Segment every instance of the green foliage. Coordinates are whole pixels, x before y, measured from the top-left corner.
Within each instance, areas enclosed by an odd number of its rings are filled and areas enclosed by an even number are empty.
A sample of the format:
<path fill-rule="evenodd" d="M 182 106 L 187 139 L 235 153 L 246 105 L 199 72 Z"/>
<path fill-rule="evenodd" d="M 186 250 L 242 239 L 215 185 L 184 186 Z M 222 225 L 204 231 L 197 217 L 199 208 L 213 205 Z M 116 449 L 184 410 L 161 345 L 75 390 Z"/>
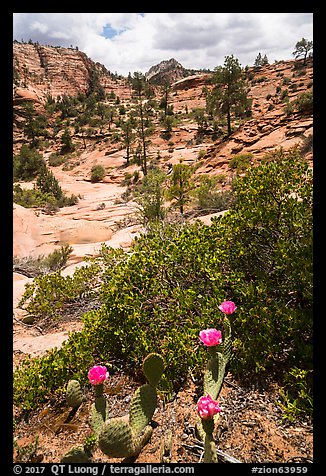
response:
<path fill-rule="evenodd" d="M 164 192 L 162 186 L 166 178 L 165 173 L 159 169 L 151 169 L 143 179 L 141 185 L 137 187 L 134 196 L 135 200 L 138 205 L 138 209 L 142 220 L 146 225 L 150 222 L 163 219 L 165 215 L 164 202 Z"/>
<path fill-rule="evenodd" d="M 312 54 L 310 53 L 313 49 L 313 42 L 309 41 L 304 38 L 301 39 L 301 40 L 297 42 L 295 46 L 295 50 L 292 54 L 297 58 L 301 56 L 305 57 L 304 58 L 304 62 L 302 63 L 306 64 L 306 59 L 308 54 Z"/>
<path fill-rule="evenodd" d="M 55 250 L 51 253 L 45 258 L 44 259 L 44 263 L 45 267 L 46 267 L 52 271 L 54 271 L 63 268 L 66 264 L 69 257 L 73 249 L 69 244 L 65 244 L 67 245 L 62 245 L 60 248 Z"/>
<path fill-rule="evenodd" d="M 229 163 L 229 167 L 239 173 L 244 171 L 247 170 L 250 165 L 253 155 L 252 153 L 249 153 L 245 154 L 239 154 L 235 155 L 230 159 Z"/>
<path fill-rule="evenodd" d="M 230 295 L 237 304 L 237 311 L 231 318 L 235 358 L 230 363 L 233 374 L 240 379 L 259 379 L 266 384 L 269 378 L 277 377 L 282 386 L 287 382 L 286 377 L 295 366 L 300 372 L 311 373 L 312 363 L 312 173 L 297 149 L 285 152 L 281 149 L 268 155 L 260 166 L 248 169 L 246 176 L 236 178 L 233 185 L 236 200 L 230 210 L 207 226 L 199 222 L 184 225 L 157 223 L 150 226 L 147 233 L 137 238 L 129 253 L 103 247 L 100 259 L 103 268 L 101 292 L 102 307 L 84 314 L 82 331 L 72 334 L 60 349 L 48 352 L 44 357 L 25 361 L 14 373 L 14 402 L 27 409 L 61 392 L 65 382 L 72 378 L 85 382 L 85 371 L 94 363 L 94 358 L 106 362 L 109 357 L 124 362 L 125 368 L 133 371 L 150 351 L 163 355 L 167 367 L 158 387 L 163 394 L 169 395 L 186 379 L 190 368 L 193 375 L 199 376 L 206 360 L 204 349 L 197 347 L 199 330 L 212 327 L 223 328 L 222 316 L 217 306 Z M 74 282 L 55 276 L 53 283 L 37 281 L 38 287 L 27 287 L 33 312 L 50 314 L 56 306 L 61 313 L 60 305 L 74 286 Z M 293 392 L 311 394 L 309 379 L 294 377 Z M 85 281 L 85 293 L 92 288 L 92 279 Z M 297 408 L 304 400 L 297 397 Z"/>
<path fill-rule="evenodd" d="M 312 114 L 313 110 L 313 92 L 312 90 L 299 94 L 297 97 L 293 102 L 293 107 L 299 112 L 305 114 Z"/>
<path fill-rule="evenodd" d="M 285 383 L 284 388 L 280 388 L 279 392 L 281 398 L 280 402 L 278 402 L 283 411 L 283 418 L 293 422 L 296 418 L 301 416 L 304 414 L 311 414 L 313 410 L 312 381 L 312 371 L 296 368 L 298 367 L 293 367 L 285 377 Z"/>
<path fill-rule="evenodd" d="M 13 202 L 26 208 L 44 207 L 50 205 L 56 208 L 57 201 L 53 194 L 47 193 L 43 193 L 34 186 L 32 189 L 24 189 L 18 184 L 14 185 Z"/>
<path fill-rule="evenodd" d="M 58 181 L 55 177 L 53 173 L 44 165 L 39 172 L 36 182 L 36 188 L 43 194 L 50 194 L 54 196 L 56 200 L 60 200 L 63 196 L 63 192 L 60 186 Z"/>
<path fill-rule="evenodd" d="M 96 183 L 102 181 L 105 176 L 106 173 L 104 167 L 100 165 L 94 165 L 91 170 L 91 181 L 92 183 Z"/>
<path fill-rule="evenodd" d="M 75 146 L 73 144 L 69 129 L 66 127 L 61 137 L 61 140 L 62 146 L 60 150 L 60 154 L 62 155 L 73 151 L 75 150 Z"/>
<path fill-rule="evenodd" d="M 181 163 L 173 165 L 171 178 L 170 180 L 171 184 L 167 191 L 167 198 L 173 201 L 173 205 L 179 209 L 181 214 L 183 214 L 185 205 L 191 200 L 191 194 L 194 188 L 194 183 L 192 178 L 193 172 L 193 168 L 190 166 L 182 163 L 181 159 L 180 162 Z"/>
<path fill-rule="evenodd" d="M 65 266 L 72 249 L 69 245 L 62 245 L 60 248 L 51 253 L 47 256 L 41 255 L 34 257 L 31 256 L 22 258 L 23 259 L 14 258 L 14 263 L 13 269 L 18 269 L 23 272 L 32 277 L 39 276 L 59 269 Z"/>
<path fill-rule="evenodd" d="M 206 96 L 207 106 L 214 116 L 227 116 L 228 130 L 228 134 L 231 134 L 231 115 L 240 116 L 244 114 L 247 110 L 251 109 L 251 102 L 248 96 L 249 89 L 243 68 L 240 65 L 238 60 L 231 55 L 225 57 L 224 66 L 216 67 L 213 79 L 213 89 Z"/>
<path fill-rule="evenodd" d="M 14 181 L 29 181 L 34 179 L 45 165 L 45 162 L 41 155 L 34 149 L 28 147 L 27 145 L 23 144 L 21 147 L 19 154 L 15 155 L 13 161 L 13 175 Z"/>
<path fill-rule="evenodd" d="M 263 66 L 269 64 L 268 59 L 266 53 L 263 57 L 260 52 L 259 52 L 255 60 L 254 64 L 255 68 L 258 68 Z"/>
<path fill-rule="evenodd" d="M 25 291 L 18 305 L 23 309 L 37 318 L 43 318 L 47 317 L 58 318 L 64 313 L 66 304 L 85 298 L 93 296 L 95 292 L 93 288 L 98 279 L 99 267 L 95 264 L 77 268 L 72 276 L 62 276 L 59 271 L 35 278 L 32 283 L 27 283 L 25 287 Z M 59 254 L 59 262 L 66 257 L 59 253 Z M 58 259 L 56 254 L 54 262 L 58 263 Z"/>
<path fill-rule="evenodd" d="M 227 230 L 227 246 L 229 250 L 229 266 L 234 274 L 233 296 L 240 306 L 233 328 L 238 341 L 236 365 L 239 372 L 245 369 L 252 369 L 262 374 L 268 370 L 280 374 L 283 368 L 294 365 L 310 369 L 312 364 L 312 346 L 311 342 L 312 330 L 312 173 L 307 164 L 301 157 L 298 149 L 294 149 L 286 153 L 281 149 L 266 157 L 266 162 L 258 167 L 251 169 L 246 176 L 235 180 L 234 189 L 237 199 L 233 209 L 223 221 Z M 241 310 L 241 304 L 245 305 L 245 316 Z"/>
<path fill-rule="evenodd" d="M 217 176 L 212 176 L 204 174 L 200 178 L 199 184 L 194 191 L 194 195 L 196 200 L 196 206 L 200 209 L 205 211 L 210 210 L 216 212 L 228 209 L 232 206 L 234 196 L 232 190 L 222 191 L 219 185 L 221 179 Z"/>

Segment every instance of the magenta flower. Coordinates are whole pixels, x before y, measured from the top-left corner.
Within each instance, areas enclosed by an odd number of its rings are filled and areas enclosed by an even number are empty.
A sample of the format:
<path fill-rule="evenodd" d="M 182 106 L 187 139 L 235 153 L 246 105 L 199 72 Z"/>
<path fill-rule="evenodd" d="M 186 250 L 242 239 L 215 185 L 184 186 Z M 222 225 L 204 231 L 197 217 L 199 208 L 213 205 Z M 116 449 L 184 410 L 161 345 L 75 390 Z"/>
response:
<path fill-rule="evenodd" d="M 209 394 L 205 395 L 207 396 L 203 396 L 198 400 L 197 407 L 197 412 L 199 415 L 201 419 L 206 420 L 213 419 L 213 416 L 218 413 L 222 411 L 217 401 L 213 400 Z"/>
<path fill-rule="evenodd" d="M 94 385 L 99 385 L 103 383 L 109 376 L 109 372 L 108 372 L 106 367 L 105 366 L 97 365 L 98 366 L 94 366 L 89 370 L 88 374 L 88 378 L 91 384 Z"/>
<path fill-rule="evenodd" d="M 234 303 L 235 302 L 229 301 L 224 301 L 219 307 L 219 308 L 223 313 L 228 315 L 233 313 L 237 308 Z"/>
<path fill-rule="evenodd" d="M 209 347 L 215 346 L 221 344 L 222 340 L 222 336 L 221 331 L 214 329 L 205 329 L 207 330 L 202 330 L 199 334 L 200 339 L 202 343 Z"/>

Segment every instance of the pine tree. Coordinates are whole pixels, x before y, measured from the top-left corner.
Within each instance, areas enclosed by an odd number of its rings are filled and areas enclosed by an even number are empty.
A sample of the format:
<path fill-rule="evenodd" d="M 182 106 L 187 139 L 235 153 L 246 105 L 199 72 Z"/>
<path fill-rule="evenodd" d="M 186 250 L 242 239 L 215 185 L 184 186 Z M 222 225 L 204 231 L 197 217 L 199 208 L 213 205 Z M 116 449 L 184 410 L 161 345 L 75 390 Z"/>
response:
<path fill-rule="evenodd" d="M 45 194 L 49 193 L 53 195 L 59 201 L 63 196 L 63 192 L 60 186 L 58 181 L 55 177 L 53 173 L 45 166 L 41 168 L 41 169 L 36 181 L 36 188 L 41 192 Z"/>
<path fill-rule="evenodd" d="M 178 207 L 181 214 L 185 213 L 184 212 L 184 205 L 190 201 L 190 195 L 194 188 L 194 184 L 192 180 L 193 169 L 190 165 L 183 164 L 181 160 L 180 163 L 173 166 L 171 180 L 171 184 L 167 192 L 167 198 L 174 200 L 174 206 Z"/>
<path fill-rule="evenodd" d="M 224 67 L 220 66 L 215 68 L 215 72 L 213 78 L 213 88 L 206 98 L 214 115 L 227 116 L 228 135 L 232 133 L 231 126 L 231 115 L 239 116 L 245 113 L 251 106 L 251 102 L 248 96 L 249 88 L 245 76 L 243 68 L 240 65 L 238 60 L 231 55 L 225 57 Z"/>
<path fill-rule="evenodd" d="M 297 42 L 295 46 L 295 50 L 292 54 L 294 55 L 296 59 L 301 56 L 304 56 L 304 60 L 303 64 L 306 65 L 306 61 L 308 53 L 313 50 L 313 42 L 309 41 L 304 38 L 301 39 L 301 40 Z"/>

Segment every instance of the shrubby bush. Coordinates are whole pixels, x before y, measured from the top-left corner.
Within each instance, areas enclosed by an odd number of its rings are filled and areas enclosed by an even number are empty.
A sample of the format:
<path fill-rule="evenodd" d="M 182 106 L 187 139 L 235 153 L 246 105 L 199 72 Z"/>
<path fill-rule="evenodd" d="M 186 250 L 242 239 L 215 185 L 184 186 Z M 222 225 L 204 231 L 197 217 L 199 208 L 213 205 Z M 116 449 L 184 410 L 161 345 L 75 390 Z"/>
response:
<path fill-rule="evenodd" d="M 14 182 L 21 180 L 24 181 L 30 181 L 34 179 L 38 174 L 40 172 L 41 168 L 45 166 L 45 162 L 43 158 L 39 152 L 38 153 L 36 149 L 30 148 L 25 144 L 21 146 L 19 154 L 15 155 L 13 161 L 13 176 Z"/>
<path fill-rule="evenodd" d="M 237 310 L 231 317 L 234 341 L 235 357 L 231 363 L 231 371 L 239 378 L 253 382 L 255 378 L 266 384 L 269 376 L 277 379 L 282 385 L 287 385 L 289 372 L 311 372 L 312 362 L 312 173 L 296 148 L 286 153 L 281 149 L 267 157 L 262 165 L 249 169 L 245 177 L 237 177 L 234 182 L 235 204 L 224 216 L 214 219 L 210 227 L 198 221 L 192 224 L 176 225 L 157 223 L 135 241 L 130 253 L 103 247 L 101 258 L 101 307 L 83 315 L 84 328 L 81 332 L 72 334 L 60 350 L 51 351 L 44 357 L 27 361 L 15 372 L 14 392 L 16 404 L 31 408 L 50 394 L 55 395 L 69 378 L 79 378 L 84 384 L 87 367 L 95 361 L 108 362 L 112 368 L 123 363 L 125 369 L 134 371 L 149 352 L 159 352 L 166 361 L 165 377 L 161 383 L 161 391 L 171 395 L 188 376 L 189 371 L 199 378 L 206 358 L 204 350 L 198 345 L 198 333 L 201 328 L 221 328 L 221 314 L 217 307 L 224 299 L 231 299 L 237 303 Z M 293 381 L 292 397 L 299 392 L 311 395 L 310 381 L 300 378 Z M 309 400 L 300 399 L 300 404 L 307 412 L 311 410 Z M 49 307 L 52 293 L 47 291 Z M 61 289 L 56 286 L 56 297 Z"/>
<path fill-rule="evenodd" d="M 105 170 L 103 166 L 99 165 L 94 165 L 91 170 L 91 181 L 92 183 L 96 183 L 102 181 L 105 176 Z"/>

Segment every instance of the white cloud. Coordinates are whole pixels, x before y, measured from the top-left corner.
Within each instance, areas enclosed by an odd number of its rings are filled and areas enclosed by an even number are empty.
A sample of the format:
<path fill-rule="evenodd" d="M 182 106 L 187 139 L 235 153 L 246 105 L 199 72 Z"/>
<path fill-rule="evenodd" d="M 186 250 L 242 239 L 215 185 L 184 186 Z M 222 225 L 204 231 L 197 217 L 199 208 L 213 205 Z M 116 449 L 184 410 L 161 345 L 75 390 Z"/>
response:
<path fill-rule="evenodd" d="M 145 72 L 153 65 L 163 60 L 173 57 L 187 68 L 213 68 L 224 63 L 225 56 L 233 54 L 243 66 L 253 64 L 258 53 L 266 54 L 271 63 L 275 60 L 292 59 L 296 42 L 303 37 L 310 40 L 313 38 L 313 13 L 307 13 L 122 13 L 14 13 L 14 38 L 37 41 L 41 44 L 48 44 L 65 46 L 76 45 L 92 59 L 103 63 L 110 71 L 125 75 L 129 72 L 140 71 Z M 103 35 L 104 30 L 113 33 L 107 39 Z"/>

